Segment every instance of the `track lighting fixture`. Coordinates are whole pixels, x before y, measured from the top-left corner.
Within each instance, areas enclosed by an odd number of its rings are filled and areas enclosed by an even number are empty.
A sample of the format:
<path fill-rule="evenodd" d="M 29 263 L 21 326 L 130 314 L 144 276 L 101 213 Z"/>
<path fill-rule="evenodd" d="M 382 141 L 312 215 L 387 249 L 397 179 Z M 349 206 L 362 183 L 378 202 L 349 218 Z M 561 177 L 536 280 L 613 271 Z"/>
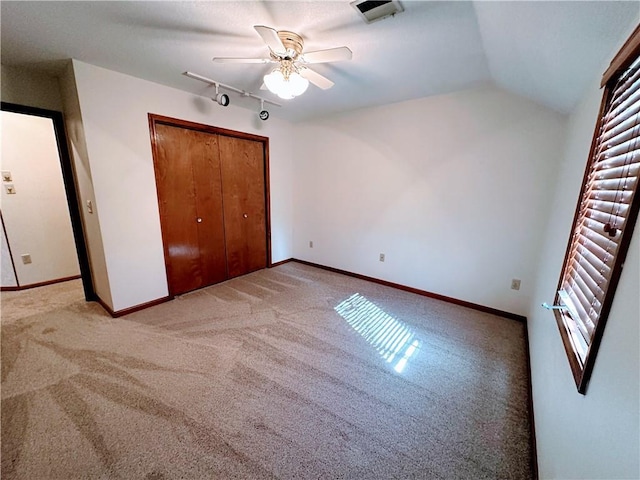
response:
<path fill-rule="evenodd" d="M 223 93 L 219 93 L 219 88 L 223 88 L 237 93 L 244 97 L 248 97 L 256 99 L 260 101 L 260 105 L 259 118 L 265 122 L 269 117 L 269 113 L 264 107 L 265 102 L 276 106 L 280 107 L 281 105 L 273 101 L 266 99 L 254 94 L 216 81 L 188 71 L 183 73 L 183 75 L 205 83 L 209 85 L 215 86 L 215 95 L 212 100 L 225 107 L 229 105 L 230 101 L 229 96 Z"/>
<path fill-rule="evenodd" d="M 261 99 L 261 104 L 260 108 L 259 117 L 262 121 L 266 121 L 269 117 L 269 112 L 264 109 L 264 101 L 265 100 Z"/>
<path fill-rule="evenodd" d="M 214 99 L 213 100 L 217 102 L 220 105 L 225 107 L 229 105 L 229 97 L 228 95 L 223 93 L 219 93 L 219 84 L 215 83 L 216 94 Z"/>

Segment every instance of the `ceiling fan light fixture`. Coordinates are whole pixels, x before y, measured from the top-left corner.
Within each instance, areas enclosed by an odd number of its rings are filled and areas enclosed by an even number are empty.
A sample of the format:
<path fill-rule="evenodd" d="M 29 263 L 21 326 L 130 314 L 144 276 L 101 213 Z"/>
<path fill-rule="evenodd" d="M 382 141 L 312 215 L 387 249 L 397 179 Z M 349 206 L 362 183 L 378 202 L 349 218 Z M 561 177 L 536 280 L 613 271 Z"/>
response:
<path fill-rule="evenodd" d="M 296 71 L 289 73 L 286 70 L 284 73 L 282 67 L 278 67 L 268 74 L 264 76 L 264 83 L 269 90 L 283 99 L 291 99 L 304 93 L 308 87 L 309 82 Z"/>

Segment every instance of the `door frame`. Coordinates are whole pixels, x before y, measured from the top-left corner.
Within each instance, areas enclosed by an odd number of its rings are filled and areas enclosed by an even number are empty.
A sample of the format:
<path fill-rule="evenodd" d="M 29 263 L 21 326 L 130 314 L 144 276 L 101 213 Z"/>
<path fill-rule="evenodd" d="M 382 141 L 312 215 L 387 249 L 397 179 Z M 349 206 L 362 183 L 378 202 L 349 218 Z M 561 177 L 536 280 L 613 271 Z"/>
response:
<path fill-rule="evenodd" d="M 254 141 L 262 143 L 263 151 L 265 193 L 264 191 L 265 211 L 266 251 L 267 255 L 266 262 L 266 268 L 272 267 L 271 234 L 270 197 L 269 156 L 269 138 L 264 136 L 218 127 L 160 115 L 151 113 L 148 113 L 148 117 L 154 165 L 154 173 L 155 171 L 155 164 L 158 153 L 159 143 L 156 131 L 156 125 L 163 125 L 194 130 L 207 133 L 237 138 Z M 167 273 L 167 283 L 168 281 L 168 267 L 170 258 L 165 240 L 165 234 L 162 230 L 162 221 L 161 226 L 163 245 L 163 250 L 165 261 L 165 270 Z M 160 206 L 158 203 L 158 209 L 160 212 Z M 171 297 L 175 296 L 169 292 Z"/>
<path fill-rule="evenodd" d="M 75 245 L 77 253 L 79 266 L 86 301 L 98 301 L 94 287 L 91 272 L 86 239 L 83 226 L 77 187 L 75 180 L 74 170 L 70 154 L 63 116 L 62 112 L 4 102 L 0 102 L 0 110 L 15 113 L 48 118 L 52 120 L 61 167 L 62 175 Z"/>

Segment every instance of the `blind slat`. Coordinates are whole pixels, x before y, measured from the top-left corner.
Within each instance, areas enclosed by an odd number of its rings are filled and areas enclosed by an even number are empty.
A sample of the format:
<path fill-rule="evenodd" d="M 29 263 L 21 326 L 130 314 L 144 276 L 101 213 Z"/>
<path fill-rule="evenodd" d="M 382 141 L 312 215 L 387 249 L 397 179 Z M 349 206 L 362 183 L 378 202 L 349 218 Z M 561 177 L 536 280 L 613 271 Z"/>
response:
<path fill-rule="evenodd" d="M 612 257 L 613 257 L 618 245 L 611 237 L 606 237 L 591 229 L 589 227 L 583 226 L 574 241 L 574 250 L 581 248 L 588 250 L 591 254 L 595 256 L 603 263 L 611 267 L 613 264 Z M 597 222 L 592 223 L 597 224 L 603 229 L 605 226 Z"/>
<path fill-rule="evenodd" d="M 584 256 L 579 253 L 576 257 L 576 261 L 574 264 L 576 271 L 580 274 L 581 270 L 577 269 L 577 265 L 584 269 L 584 281 L 589 287 L 592 296 L 596 298 L 600 301 L 602 301 L 605 293 L 601 286 L 603 282 L 610 273 L 610 268 L 607 267 L 602 270 L 602 263 L 598 262 L 598 265 L 595 266 L 589 262 L 589 258 L 595 258 L 588 256 Z M 587 281 L 587 276 L 589 277 L 589 281 Z"/>
<path fill-rule="evenodd" d="M 603 169 L 610 168 L 614 168 L 625 165 L 630 164 L 634 164 L 640 162 L 640 149 L 636 149 L 631 151 L 622 153 L 605 159 L 598 159 L 595 165 L 593 170 L 596 171 Z"/>
<path fill-rule="evenodd" d="M 632 137 L 621 143 L 614 144 L 610 147 L 597 150 L 597 161 L 600 161 L 623 154 L 630 154 L 640 148 L 640 143 L 637 135 L 634 137 Z"/>
<path fill-rule="evenodd" d="M 599 138 L 599 142 L 605 143 L 609 140 L 613 138 L 621 133 L 626 131 L 631 130 L 637 126 L 640 122 L 640 115 L 636 113 L 625 120 L 614 126 L 612 126 L 609 124 L 605 124 L 602 129 L 602 132 Z"/>
<path fill-rule="evenodd" d="M 601 135 L 609 130 L 634 117 L 640 112 L 640 101 L 636 101 L 635 103 L 632 103 L 626 106 L 626 108 L 616 110 L 616 112 L 611 112 L 608 117 L 603 118 Z"/>
<path fill-rule="evenodd" d="M 638 140 L 638 131 L 640 128 L 640 124 L 636 123 L 632 127 L 625 130 L 612 137 L 607 140 L 602 139 L 600 147 L 597 151 L 599 153 L 610 149 L 623 144 L 629 141 Z M 629 150 L 633 150 L 636 148 L 632 148 Z M 637 142 L 635 145 L 637 149 Z"/>
<path fill-rule="evenodd" d="M 640 87 L 640 69 L 636 68 L 632 70 L 619 81 L 617 86 L 613 90 L 611 104 L 611 108 L 616 108 L 623 102 L 638 91 Z"/>
<path fill-rule="evenodd" d="M 622 179 L 613 179 L 595 180 L 593 183 L 594 187 L 592 191 L 596 190 L 600 190 L 604 191 L 611 190 L 616 191 L 622 188 L 629 189 L 633 187 L 637 181 L 637 177 L 631 176 L 627 177 L 623 177 Z"/>
<path fill-rule="evenodd" d="M 633 163 L 616 167 L 597 169 L 593 173 L 596 179 L 601 180 L 607 179 L 608 180 L 616 179 L 622 181 L 628 177 L 637 177 L 640 170 L 640 162 L 636 162 L 638 163 Z"/>
<path fill-rule="evenodd" d="M 587 312 L 586 312 L 582 303 L 578 297 L 577 292 L 579 288 L 573 280 L 566 284 L 564 289 L 568 294 L 574 308 L 572 309 L 577 315 L 574 320 L 582 335 L 587 341 L 590 339 L 589 331 L 584 322 L 586 318 L 588 322 L 590 318 Z"/>
<path fill-rule="evenodd" d="M 587 194 L 586 200 L 601 201 L 604 203 L 619 203 L 629 205 L 633 196 L 633 192 L 631 190 L 623 192 L 590 190 Z"/>
<path fill-rule="evenodd" d="M 626 214 L 628 210 L 628 205 L 611 204 L 614 210 L 600 210 L 596 208 L 589 208 L 585 214 L 585 217 L 599 222 L 604 225 L 608 223 L 611 225 L 622 226 L 626 217 Z"/>
<path fill-rule="evenodd" d="M 565 289 L 573 292 L 573 299 L 578 315 L 576 321 L 583 324 L 587 333 L 591 333 L 593 329 L 596 325 L 598 316 L 602 308 L 602 303 L 593 293 L 590 286 L 584 281 L 588 277 L 587 273 L 581 270 L 573 270 L 572 275 L 568 280 L 567 284 L 565 284 Z"/>
<path fill-rule="evenodd" d="M 571 289 L 574 293 L 574 302 L 578 308 L 580 318 L 579 323 L 583 325 L 586 333 L 590 335 L 595 327 L 595 321 L 601 309 L 601 304 L 592 293 L 589 286 L 585 283 L 584 279 L 588 277 L 585 272 L 584 276 L 580 275 L 574 275 L 572 278 L 570 283 Z"/>

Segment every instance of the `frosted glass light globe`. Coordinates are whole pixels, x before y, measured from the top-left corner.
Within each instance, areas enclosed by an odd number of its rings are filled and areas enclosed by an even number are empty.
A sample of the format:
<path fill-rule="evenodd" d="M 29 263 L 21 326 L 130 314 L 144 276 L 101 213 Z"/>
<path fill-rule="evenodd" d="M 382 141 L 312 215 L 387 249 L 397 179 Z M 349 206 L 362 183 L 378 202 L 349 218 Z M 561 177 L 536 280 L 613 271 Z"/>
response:
<path fill-rule="evenodd" d="M 303 78 L 299 73 L 295 72 L 289 76 L 290 91 L 293 96 L 298 96 L 305 92 L 308 87 L 309 83 L 307 79 Z"/>
<path fill-rule="evenodd" d="M 282 73 L 279 69 L 275 69 L 269 74 L 264 76 L 264 80 L 265 84 L 270 91 L 277 94 L 281 91 L 284 86 L 285 81 L 284 77 Z"/>

